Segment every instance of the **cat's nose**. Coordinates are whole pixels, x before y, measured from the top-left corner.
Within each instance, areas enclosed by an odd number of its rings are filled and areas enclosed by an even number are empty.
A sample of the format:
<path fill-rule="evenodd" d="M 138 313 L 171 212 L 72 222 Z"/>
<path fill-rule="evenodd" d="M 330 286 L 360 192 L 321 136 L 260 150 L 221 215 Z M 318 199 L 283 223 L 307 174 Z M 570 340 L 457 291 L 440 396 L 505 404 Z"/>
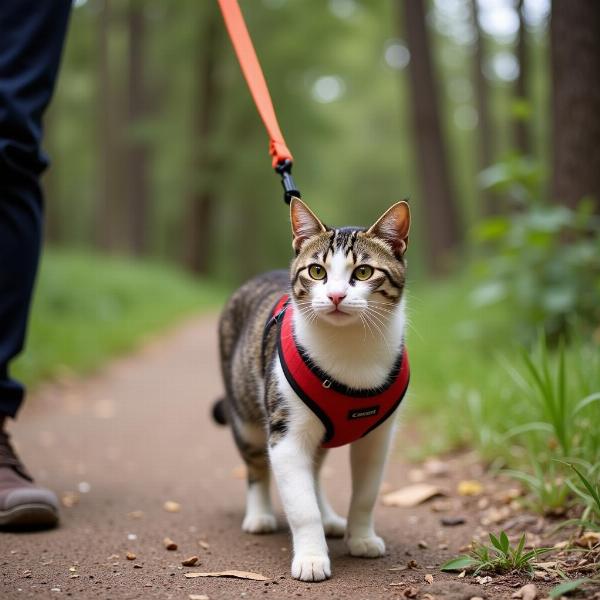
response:
<path fill-rule="evenodd" d="M 338 306 L 346 296 L 346 294 L 340 293 L 329 293 L 328 296 L 332 302 L 335 306 Z"/>

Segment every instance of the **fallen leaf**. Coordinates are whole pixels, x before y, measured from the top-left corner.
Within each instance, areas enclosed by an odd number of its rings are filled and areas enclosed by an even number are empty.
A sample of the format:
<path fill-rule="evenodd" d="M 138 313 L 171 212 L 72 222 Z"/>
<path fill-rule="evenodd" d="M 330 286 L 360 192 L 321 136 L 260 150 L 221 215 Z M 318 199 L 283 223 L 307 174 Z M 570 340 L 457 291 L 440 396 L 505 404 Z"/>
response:
<path fill-rule="evenodd" d="M 207 595 L 203 594 L 191 594 L 188 596 L 189 600 L 209 600 L 209 598 Z"/>
<path fill-rule="evenodd" d="M 427 549 L 428 547 L 428 543 L 424 540 L 420 540 L 418 543 L 418 547 L 423 549 Z"/>
<path fill-rule="evenodd" d="M 270 579 L 261 574 L 250 572 L 235 570 L 226 570 L 228 571 L 214 572 L 205 572 L 203 573 L 199 572 L 185 573 L 185 578 L 211 577 L 229 577 L 261 581 L 267 581 Z"/>
<path fill-rule="evenodd" d="M 174 501 L 169 500 L 164 503 L 163 507 L 167 512 L 176 513 L 174 512 L 179 512 L 181 509 L 181 505 L 178 503 Z"/>
<path fill-rule="evenodd" d="M 484 585 L 492 582 L 493 580 L 491 576 L 478 576 L 477 578 L 476 576 L 476 580 L 480 585 Z"/>
<path fill-rule="evenodd" d="M 143 568 L 144 567 L 140 564 L 137 564 L 137 563 L 133 565 L 134 568 L 139 569 Z"/>
<path fill-rule="evenodd" d="M 521 497 L 523 495 L 523 491 L 519 488 L 509 488 L 496 493 L 494 497 L 496 500 L 504 504 L 510 504 L 514 500 Z"/>
<path fill-rule="evenodd" d="M 132 552 L 127 552 L 126 555 L 126 559 L 129 560 L 135 560 L 136 558 L 136 554 Z"/>
<path fill-rule="evenodd" d="M 424 483 L 419 483 L 404 487 L 396 491 L 385 494 L 382 498 L 382 503 L 386 506 L 413 507 L 418 505 L 435 496 L 442 494 L 441 490 L 435 485 Z"/>
<path fill-rule="evenodd" d="M 143 511 L 139 510 L 135 510 L 130 512 L 129 511 L 128 515 L 130 518 L 134 518 L 139 519 L 137 518 L 142 518 L 144 514 Z"/>
<path fill-rule="evenodd" d="M 164 537 L 163 543 L 166 549 L 172 551 L 177 550 L 178 546 L 177 545 L 173 540 L 168 537 Z"/>
<path fill-rule="evenodd" d="M 481 524 L 486 527 L 492 524 L 497 524 L 507 519 L 511 516 L 512 512 L 510 506 L 504 505 L 499 508 L 491 507 L 485 511 L 481 518 Z"/>
<path fill-rule="evenodd" d="M 459 482 L 457 488 L 458 494 L 462 496 L 476 496 L 482 493 L 483 487 L 481 483 L 475 480 L 463 480 Z"/>
<path fill-rule="evenodd" d="M 536 600 L 538 592 L 536 585 L 531 583 L 525 585 L 516 591 L 512 594 L 511 598 L 518 598 L 524 600 Z"/>
<path fill-rule="evenodd" d="M 61 502 L 64 507 L 70 508 L 76 505 L 79 501 L 79 494 L 71 491 L 67 491 L 62 494 L 61 498 Z"/>
<path fill-rule="evenodd" d="M 386 569 L 389 571 L 404 571 L 408 569 L 409 567 L 406 565 L 401 565 L 399 566 Z"/>
<path fill-rule="evenodd" d="M 473 596 L 475 597 L 472 597 L 468 600 L 483 600 L 483 598 L 478 596 Z"/>
<path fill-rule="evenodd" d="M 75 572 L 77 571 L 77 567 L 75 566 L 71 566 L 69 569 L 70 572 Z"/>
<path fill-rule="evenodd" d="M 600 532 L 586 531 L 574 542 L 578 546 L 590 549 L 600 543 Z"/>
<path fill-rule="evenodd" d="M 423 467 L 426 473 L 431 476 L 438 477 L 444 476 L 448 474 L 449 470 L 447 463 L 434 458 L 429 458 L 424 462 Z"/>
<path fill-rule="evenodd" d="M 202 540 L 201 539 L 198 543 L 203 549 L 207 550 L 210 546 L 206 541 Z"/>
<path fill-rule="evenodd" d="M 112 554 L 106 559 L 110 561 L 111 560 L 119 559 L 119 555 L 117 554 Z"/>
<path fill-rule="evenodd" d="M 186 566 L 193 566 L 197 564 L 199 560 L 199 556 L 191 556 L 182 561 L 181 565 Z"/>
<path fill-rule="evenodd" d="M 457 577 L 460 578 L 464 578 L 466 574 L 466 571 L 464 570 L 462 571 L 461 571 Z"/>
<path fill-rule="evenodd" d="M 429 584 L 433 584 L 434 579 L 432 574 L 426 574 L 424 577 L 425 581 Z"/>

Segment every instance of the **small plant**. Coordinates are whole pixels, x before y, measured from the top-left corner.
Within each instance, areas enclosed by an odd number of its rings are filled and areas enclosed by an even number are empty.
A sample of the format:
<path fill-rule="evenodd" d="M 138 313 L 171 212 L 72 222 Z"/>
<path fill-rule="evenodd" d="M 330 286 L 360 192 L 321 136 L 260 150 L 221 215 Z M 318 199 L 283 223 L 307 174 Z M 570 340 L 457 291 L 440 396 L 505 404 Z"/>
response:
<path fill-rule="evenodd" d="M 576 474 L 583 486 L 583 489 L 577 485 L 569 481 L 569 486 L 575 494 L 576 494 L 585 502 L 585 508 L 581 518 L 577 520 L 578 524 L 591 529 L 600 530 L 600 480 L 594 483 L 587 477 L 573 464 L 567 463 L 568 465 Z M 590 468 L 590 477 L 593 477 L 594 468 Z"/>
<path fill-rule="evenodd" d="M 448 571 L 472 570 L 475 576 L 483 571 L 498 573 L 517 572 L 526 572 L 532 575 L 536 558 L 541 555 L 550 552 L 552 548 L 542 548 L 525 551 L 526 536 L 524 532 L 517 545 L 513 547 L 510 542 L 506 533 L 502 531 L 497 537 L 490 532 L 489 536 L 492 546 L 475 542 L 469 555 L 462 555 L 451 560 L 442 565 L 441 570 Z"/>

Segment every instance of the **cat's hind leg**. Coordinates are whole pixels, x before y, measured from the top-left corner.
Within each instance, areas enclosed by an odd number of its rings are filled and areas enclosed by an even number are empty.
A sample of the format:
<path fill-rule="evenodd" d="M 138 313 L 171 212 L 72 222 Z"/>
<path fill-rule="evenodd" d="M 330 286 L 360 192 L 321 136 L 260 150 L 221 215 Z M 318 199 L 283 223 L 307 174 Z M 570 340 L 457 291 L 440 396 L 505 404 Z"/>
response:
<path fill-rule="evenodd" d="M 346 531 L 346 527 L 347 523 L 346 519 L 337 514 L 330 504 L 323 488 L 320 478 L 320 473 L 327 451 L 327 450 L 320 448 L 317 452 L 315 460 L 315 481 L 317 500 L 321 514 L 324 529 L 326 536 L 334 538 L 343 537 Z"/>
<path fill-rule="evenodd" d="M 234 436 L 238 448 L 245 462 L 247 471 L 247 484 L 246 511 L 242 526 L 244 532 L 256 534 L 270 533 L 276 531 L 277 525 L 270 498 L 270 474 L 266 442 L 266 433 L 261 425 L 242 422 L 234 420 L 233 425 Z"/>

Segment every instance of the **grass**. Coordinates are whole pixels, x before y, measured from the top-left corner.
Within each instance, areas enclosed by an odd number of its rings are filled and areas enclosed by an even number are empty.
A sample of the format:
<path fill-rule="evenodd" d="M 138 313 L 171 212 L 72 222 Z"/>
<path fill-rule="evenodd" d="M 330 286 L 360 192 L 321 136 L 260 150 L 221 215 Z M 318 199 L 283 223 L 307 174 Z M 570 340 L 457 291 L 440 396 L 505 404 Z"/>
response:
<path fill-rule="evenodd" d="M 442 565 L 441 570 L 446 571 L 454 571 L 471 570 L 475 576 L 481 572 L 503 573 L 514 572 L 525 572 L 532 575 L 537 557 L 549 552 L 552 548 L 543 548 L 525 551 L 526 533 L 522 534 L 516 546 L 512 546 L 505 531 L 501 531 L 497 536 L 491 533 L 489 535 L 491 546 L 477 542 L 473 542 L 473 548 L 469 555 L 462 555 L 451 560 Z"/>
<path fill-rule="evenodd" d="M 600 458 L 600 353 L 597 342 L 578 336 L 550 351 L 542 338 L 534 348 L 525 348 L 510 337 L 510 308 L 495 307 L 494 311 L 476 312 L 469 300 L 473 283 L 464 278 L 440 284 L 413 286 L 409 306 L 410 328 L 407 341 L 412 370 L 408 415 L 420 430 L 422 443 L 414 455 L 437 453 L 461 446 L 473 447 L 496 468 L 509 469 L 509 473 L 523 482 L 530 492 L 529 497 L 535 509 L 548 514 L 561 514 L 571 505 L 580 506 L 591 519 L 598 519 L 594 496 L 569 465 L 573 463 L 587 481 L 597 481 Z"/>
<path fill-rule="evenodd" d="M 44 254 L 36 288 L 25 353 L 14 364 L 12 374 L 30 386 L 67 371 L 87 373 L 96 369 L 111 357 L 131 350 L 148 338 L 184 317 L 203 310 L 216 309 L 225 297 L 225 290 L 212 283 L 196 280 L 173 268 L 164 265 L 113 258 L 78 252 L 50 250 Z"/>

